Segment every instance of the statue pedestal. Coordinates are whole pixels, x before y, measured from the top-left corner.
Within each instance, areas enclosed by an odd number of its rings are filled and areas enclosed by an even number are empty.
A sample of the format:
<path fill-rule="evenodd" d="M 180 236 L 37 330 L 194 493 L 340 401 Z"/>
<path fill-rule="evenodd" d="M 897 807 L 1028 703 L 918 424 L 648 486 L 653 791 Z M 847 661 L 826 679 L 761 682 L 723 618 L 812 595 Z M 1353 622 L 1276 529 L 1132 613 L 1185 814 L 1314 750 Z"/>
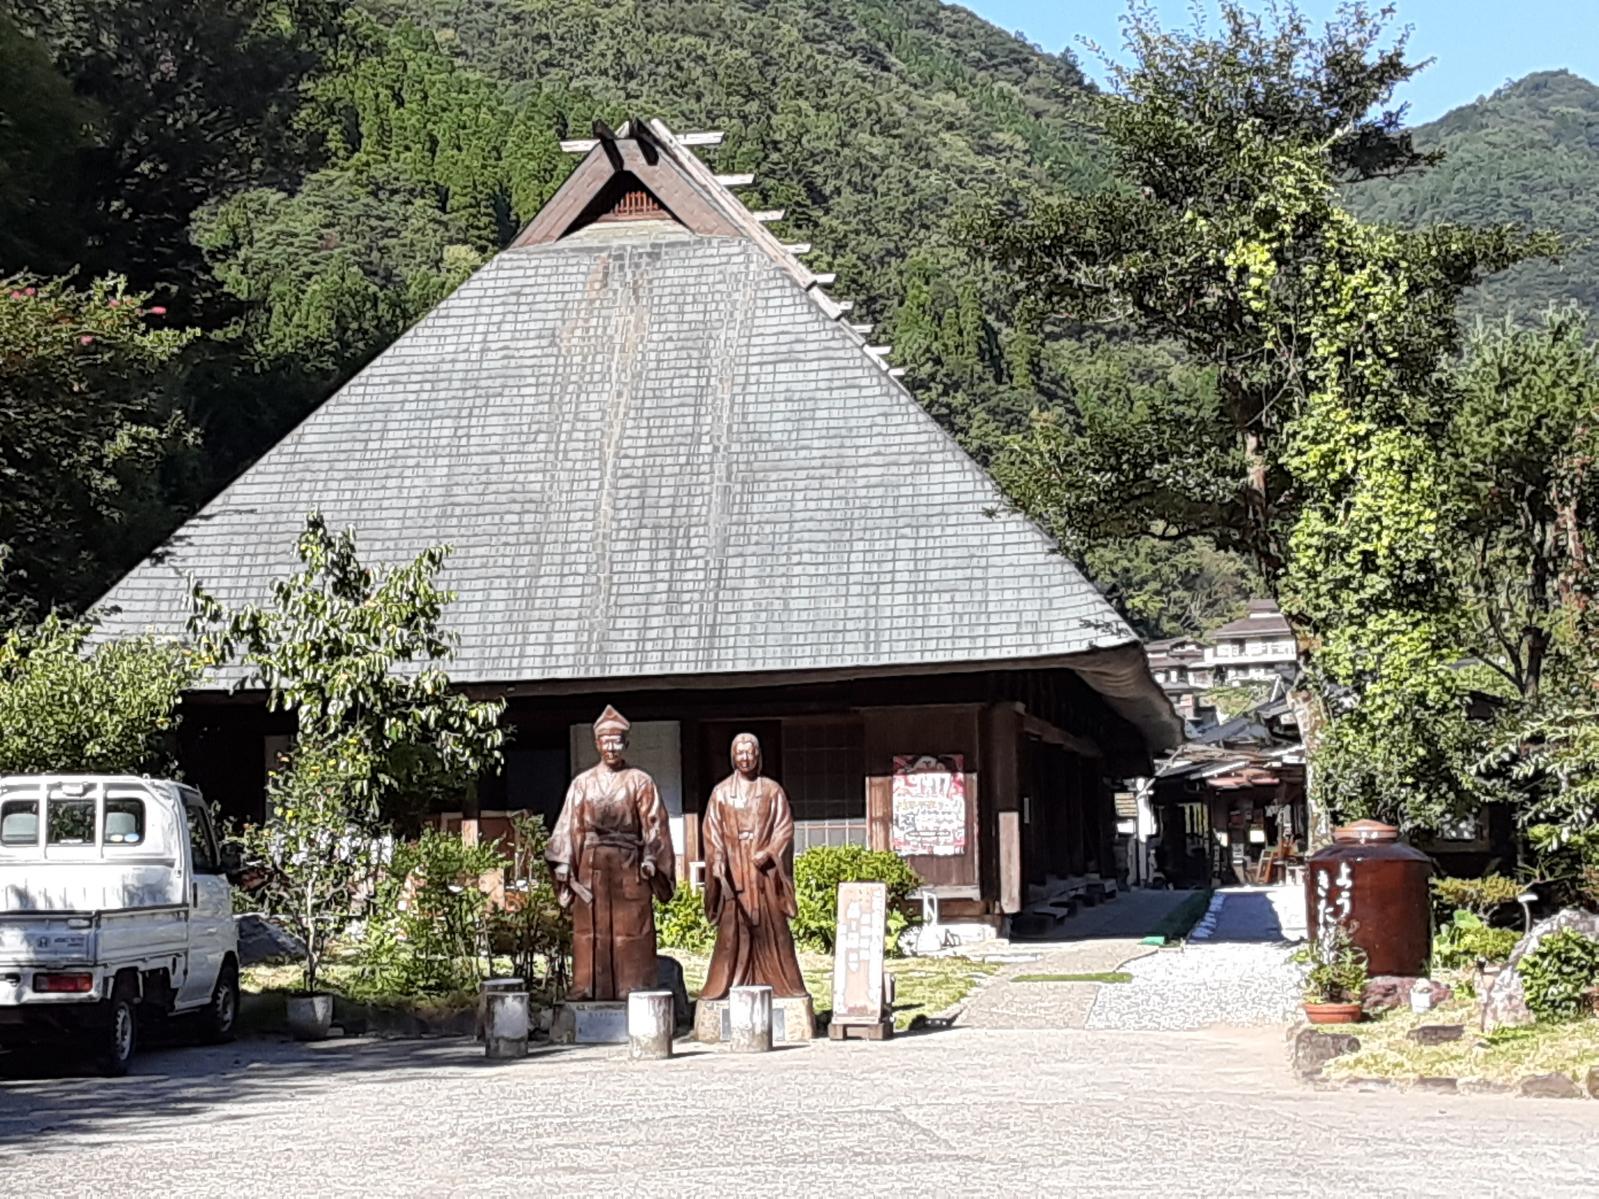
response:
<path fill-rule="evenodd" d="M 816 1034 L 813 1003 L 809 994 L 796 997 L 772 997 L 772 1043 L 777 1044 L 811 1041 Z M 727 1042 L 731 1040 L 731 1019 L 728 999 L 710 1000 L 700 999 L 695 1006 L 695 1040 L 707 1043 Z"/>
<path fill-rule="evenodd" d="M 563 1003 L 556 1007 L 550 1031 L 551 1042 L 559 1044 L 625 1044 L 629 1042 L 626 1001 L 576 1001 Z"/>

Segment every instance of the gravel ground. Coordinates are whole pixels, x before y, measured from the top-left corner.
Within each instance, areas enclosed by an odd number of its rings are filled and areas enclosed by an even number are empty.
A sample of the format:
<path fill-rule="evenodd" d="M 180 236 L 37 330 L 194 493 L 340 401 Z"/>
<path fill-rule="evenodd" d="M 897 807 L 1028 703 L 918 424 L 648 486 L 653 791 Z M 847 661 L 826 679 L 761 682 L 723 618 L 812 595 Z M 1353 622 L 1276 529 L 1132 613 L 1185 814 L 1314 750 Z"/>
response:
<path fill-rule="evenodd" d="M 1590 1196 L 1599 1173 L 1599 1103 L 1313 1090 L 1291 1080 L 1279 1029 L 1220 1030 L 1203 1033 L 965 1030 L 957 1028 L 875 1044 L 819 1042 L 752 1057 L 690 1047 L 672 1061 L 629 1063 L 624 1049 L 546 1051 L 521 1062 L 488 1063 L 472 1042 L 392 1043 L 341 1041 L 314 1046 L 255 1041 L 218 1049 L 175 1049 L 141 1056 L 125 1080 L 50 1078 L 0 1082 L 0 1174 L 12 1194 L 288 1196 L 359 1195 L 880 1195 L 1309 1196 L 1348 1195 Z"/>
<path fill-rule="evenodd" d="M 1184 948 L 1167 950 L 1129 962 L 1123 968 L 1134 977 L 1130 984 L 1101 986 L 1086 1023 L 1089 1029 L 1196 1030 L 1213 1025 L 1239 1026 L 1289 1023 L 1299 1010 L 1300 970 L 1288 960 L 1294 945 L 1303 935 L 1303 894 L 1292 887 L 1242 888 L 1218 890 L 1211 908 Z"/>

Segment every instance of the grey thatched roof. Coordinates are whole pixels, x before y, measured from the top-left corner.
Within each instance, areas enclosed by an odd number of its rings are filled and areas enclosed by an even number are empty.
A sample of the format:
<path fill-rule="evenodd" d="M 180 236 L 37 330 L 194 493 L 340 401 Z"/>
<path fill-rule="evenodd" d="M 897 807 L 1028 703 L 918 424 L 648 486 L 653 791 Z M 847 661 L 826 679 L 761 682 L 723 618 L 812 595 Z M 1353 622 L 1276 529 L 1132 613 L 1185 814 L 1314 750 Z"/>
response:
<path fill-rule="evenodd" d="M 559 240 L 503 251 L 319 409 L 105 596 L 105 633 L 183 632 L 189 575 L 229 605 L 266 598 L 272 581 L 294 570 L 293 545 L 309 508 L 319 507 L 333 527 L 354 526 L 366 561 L 395 564 L 440 541 L 454 546 L 444 579 L 459 594 L 447 617 L 460 642 L 450 673 L 460 683 L 607 681 L 1059 663 L 1075 667 L 1161 749 L 1181 727 L 1149 675 L 1135 637 L 1090 583 L 1023 517 L 1004 513 L 999 490 L 795 274 L 752 238 L 694 234 L 667 220 L 592 225 Z"/>

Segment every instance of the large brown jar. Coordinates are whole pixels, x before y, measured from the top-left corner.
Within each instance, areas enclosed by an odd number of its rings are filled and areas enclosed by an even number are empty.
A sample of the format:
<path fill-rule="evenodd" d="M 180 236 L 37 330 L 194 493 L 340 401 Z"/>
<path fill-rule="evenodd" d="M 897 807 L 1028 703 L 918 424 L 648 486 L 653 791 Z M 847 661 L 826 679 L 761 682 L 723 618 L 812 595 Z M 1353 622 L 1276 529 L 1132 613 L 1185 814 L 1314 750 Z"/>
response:
<path fill-rule="evenodd" d="M 1309 856 L 1306 874 L 1307 927 L 1312 941 L 1336 923 L 1348 928 L 1352 941 L 1367 953 L 1369 975 L 1425 976 L 1430 952 L 1431 927 L 1429 890 L 1430 858 L 1400 841 L 1397 827 L 1364 819 L 1334 830 L 1332 844 Z"/>

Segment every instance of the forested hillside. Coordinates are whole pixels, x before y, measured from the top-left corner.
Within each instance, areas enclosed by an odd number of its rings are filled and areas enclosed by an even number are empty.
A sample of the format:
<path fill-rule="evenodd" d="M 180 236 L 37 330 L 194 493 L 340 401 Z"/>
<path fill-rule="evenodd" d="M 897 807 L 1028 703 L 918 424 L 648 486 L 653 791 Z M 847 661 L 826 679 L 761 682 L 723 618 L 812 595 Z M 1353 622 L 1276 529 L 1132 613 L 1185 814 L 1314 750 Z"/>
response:
<path fill-rule="evenodd" d="M 1476 289 L 1465 313 L 1496 321 L 1511 311 L 1524 322 L 1555 302 L 1574 301 L 1599 314 L 1599 86 L 1563 70 L 1532 74 L 1413 132 L 1417 148 L 1443 154 L 1443 160 L 1426 172 L 1398 179 L 1369 181 L 1352 191 L 1354 207 L 1362 217 L 1415 226 L 1439 220 L 1479 225 L 1513 222 L 1560 232 L 1570 240 L 1570 249 L 1558 263 L 1524 262 Z"/>
<path fill-rule="evenodd" d="M 1133 462 L 1152 445 L 1181 442 L 1215 416 L 1206 383 L 1166 351 L 1119 343 L 1116 329 L 1023 320 L 1017 285 L 957 233 L 967 201 L 996 192 L 1088 193 L 1107 186 L 1108 168 L 1080 117 L 1086 82 L 1072 59 L 1045 54 L 961 9 L 932 0 L 242 0 L 173 6 L 165 0 L 0 0 L 0 126 L 0 275 L 19 296 L 39 293 L 74 321 L 20 317 L 0 337 L 31 348 L 0 381 L 9 396 L 63 384 L 118 416 L 108 432 L 82 411 L 61 414 L 54 439 L 31 431 L 26 406 L 0 406 L 0 474 L 71 481 L 0 510 L 0 598 L 80 607 L 505 243 L 572 169 L 557 140 L 638 114 L 728 133 L 710 159 L 720 172 L 754 172 L 749 204 L 788 210 L 779 234 L 814 244 L 811 267 L 838 273 L 832 294 L 855 301 L 923 404 L 983 462 L 1038 411 L 1113 433 Z M 1365 186 L 1358 203 L 1393 221 L 1524 219 L 1576 232 L 1595 227 L 1596 89 L 1569 76 L 1538 76 L 1418 134 L 1451 156 L 1429 175 Z M 1094 574 L 1143 632 L 1163 636 L 1225 619 L 1255 586 L 1242 559 L 1189 537 L 1153 548 L 1125 530 L 1082 549 Z M 119 354 L 117 342 L 83 324 L 92 296 L 45 286 L 65 275 L 81 290 L 94 279 L 122 275 L 150 328 L 174 333 L 158 355 Z M 1484 290 L 1483 312 L 1571 293 L 1595 302 L 1599 262 L 1585 250 L 1564 269 L 1527 265 Z M 1133 494 L 1116 507 L 1137 516 L 1144 499 Z M 1168 420 L 1174 394 L 1190 426 Z"/>

